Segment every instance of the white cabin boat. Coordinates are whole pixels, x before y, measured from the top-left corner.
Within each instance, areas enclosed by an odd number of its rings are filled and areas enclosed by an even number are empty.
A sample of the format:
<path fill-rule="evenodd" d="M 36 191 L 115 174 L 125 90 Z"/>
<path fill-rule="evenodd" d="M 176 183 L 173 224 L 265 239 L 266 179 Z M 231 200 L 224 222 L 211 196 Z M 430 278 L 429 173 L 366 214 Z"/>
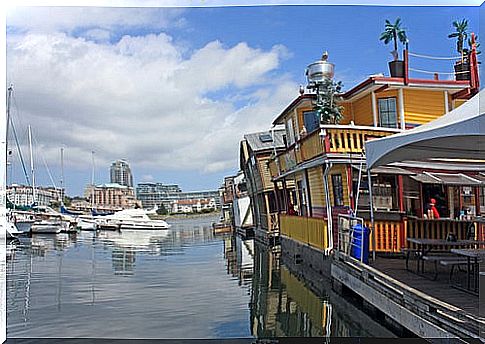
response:
<path fill-rule="evenodd" d="M 31 227 L 31 233 L 35 234 L 38 233 L 46 233 L 57 234 L 63 232 L 70 232 L 70 223 L 66 221 L 63 221 L 59 219 L 49 219 L 47 220 L 43 220 L 35 222 Z"/>
<path fill-rule="evenodd" d="M 116 214 L 108 215 L 103 217 L 106 222 L 109 223 L 118 225 L 121 230 L 126 229 L 133 229 L 156 230 L 162 230 L 170 228 L 170 225 L 166 222 L 162 220 L 151 220 L 143 209 L 127 209 L 114 213 Z"/>

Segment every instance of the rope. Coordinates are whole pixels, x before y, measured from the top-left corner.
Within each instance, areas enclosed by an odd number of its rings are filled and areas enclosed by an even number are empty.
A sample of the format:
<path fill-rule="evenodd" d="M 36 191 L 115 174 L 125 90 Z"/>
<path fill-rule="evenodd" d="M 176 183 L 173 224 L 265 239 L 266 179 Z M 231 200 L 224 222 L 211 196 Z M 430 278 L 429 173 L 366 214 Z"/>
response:
<path fill-rule="evenodd" d="M 439 60 L 450 60 L 461 59 L 461 56 L 453 57 L 436 57 L 427 55 L 417 54 L 409 52 L 408 51 L 408 55 L 416 57 L 432 59 Z"/>
<path fill-rule="evenodd" d="M 438 74 L 449 75 L 462 74 L 469 73 L 469 71 L 453 72 L 436 72 L 423 70 L 411 68 L 407 68 L 412 71 L 424 73 L 431 74 Z"/>

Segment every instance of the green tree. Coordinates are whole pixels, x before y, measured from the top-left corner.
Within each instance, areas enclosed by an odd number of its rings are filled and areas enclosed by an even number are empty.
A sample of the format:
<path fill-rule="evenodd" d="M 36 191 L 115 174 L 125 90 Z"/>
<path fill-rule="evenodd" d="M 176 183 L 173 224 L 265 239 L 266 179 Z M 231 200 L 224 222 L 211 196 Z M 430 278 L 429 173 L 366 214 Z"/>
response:
<path fill-rule="evenodd" d="M 343 112 L 343 106 L 338 105 L 338 101 L 342 98 L 339 95 L 341 91 L 342 87 L 342 81 L 336 82 L 330 79 L 326 79 L 319 87 L 319 92 L 317 96 L 317 100 L 314 106 L 314 109 L 317 113 L 320 119 L 321 124 L 338 124 L 343 117 L 342 110 Z"/>
<path fill-rule="evenodd" d="M 457 52 L 461 54 L 463 61 L 464 55 L 464 43 L 467 39 L 468 35 L 467 29 L 468 31 L 468 22 L 465 18 L 460 21 L 455 21 L 454 20 L 453 25 L 456 31 L 448 35 L 448 38 L 457 38 Z"/>
<path fill-rule="evenodd" d="M 165 204 L 161 204 L 159 208 L 158 208 L 156 212 L 157 212 L 158 215 L 167 215 L 168 213 L 168 211 L 164 205 Z"/>
<path fill-rule="evenodd" d="M 385 22 L 385 30 L 381 33 L 380 40 L 383 40 L 386 45 L 393 40 L 394 46 L 394 51 L 390 52 L 393 54 L 394 60 L 398 60 L 399 57 L 398 52 L 398 40 L 404 45 L 407 41 L 407 36 L 404 28 L 401 27 L 401 19 L 397 18 L 394 24 L 387 20 Z"/>

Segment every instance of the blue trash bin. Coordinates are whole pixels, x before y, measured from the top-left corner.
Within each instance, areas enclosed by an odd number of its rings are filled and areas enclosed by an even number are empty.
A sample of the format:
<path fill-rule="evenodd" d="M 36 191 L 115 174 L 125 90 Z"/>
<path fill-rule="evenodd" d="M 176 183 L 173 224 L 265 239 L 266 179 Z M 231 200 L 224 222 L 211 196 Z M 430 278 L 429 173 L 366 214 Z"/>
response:
<path fill-rule="evenodd" d="M 351 242 L 351 248 L 350 255 L 360 261 L 361 259 L 361 251 L 363 255 L 363 262 L 368 264 L 369 259 L 369 232 L 370 232 L 368 227 L 363 227 L 360 223 L 353 226 L 351 230 L 352 239 Z"/>

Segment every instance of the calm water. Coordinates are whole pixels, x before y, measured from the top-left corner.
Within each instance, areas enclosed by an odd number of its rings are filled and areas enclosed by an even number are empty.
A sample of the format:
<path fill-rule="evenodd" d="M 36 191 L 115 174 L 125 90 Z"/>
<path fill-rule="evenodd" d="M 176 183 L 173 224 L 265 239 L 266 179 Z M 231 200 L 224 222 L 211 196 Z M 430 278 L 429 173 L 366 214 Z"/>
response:
<path fill-rule="evenodd" d="M 205 338 L 303 336 L 393 336 L 390 332 L 376 323 L 345 300 L 333 294 L 320 297 L 313 293 L 280 263 L 278 249 L 270 251 L 255 242 L 228 236 L 213 236 L 210 224 L 215 218 L 206 217 L 197 219 L 171 221 L 172 228 L 167 232 L 147 231 L 101 232 L 81 232 L 75 235 L 36 235 L 31 238 L 25 238 L 11 250 L 7 260 L 7 337 L 91 337 L 114 338 Z"/>

